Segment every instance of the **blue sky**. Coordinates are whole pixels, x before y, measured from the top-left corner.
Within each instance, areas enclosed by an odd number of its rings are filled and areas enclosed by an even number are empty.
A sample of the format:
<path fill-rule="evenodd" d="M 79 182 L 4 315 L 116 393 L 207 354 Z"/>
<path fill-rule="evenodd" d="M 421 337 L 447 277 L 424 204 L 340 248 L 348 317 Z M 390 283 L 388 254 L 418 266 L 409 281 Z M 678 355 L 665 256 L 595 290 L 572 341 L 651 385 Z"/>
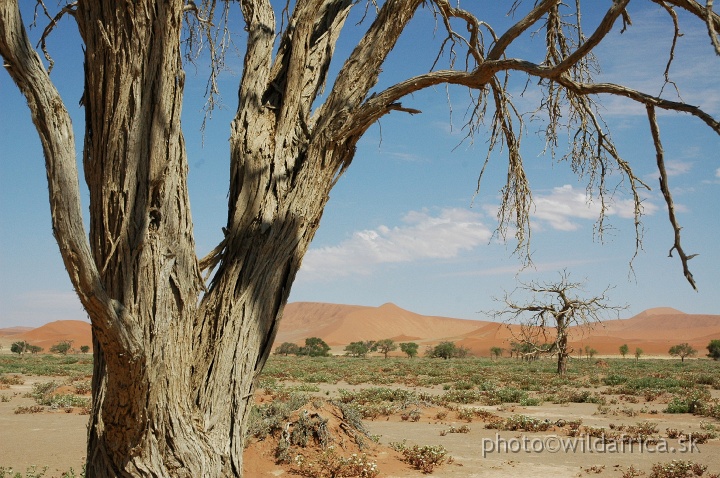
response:
<path fill-rule="evenodd" d="M 436 88 L 405 98 L 402 105 L 423 110 L 423 115 L 390 114 L 369 130 L 361 141 L 353 164 L 333 191 L 318 232 L 292 290 L 290 300 L 375 305 L 392 302 L 418 313 L 485 320 L 482 312 L 499 306 L 491 299 L 515 288 L 517 280 L 552 279 L 565 268 L 574 280 L 585 280 L 591 294 L 612 286 L 611 301 L 630 306 L 621 316 L 628 317 L 651 307 L 673 307 L 689 313 L 720 313 L 720 212 L 720 140 L 707 126 L 687 115 L 660 113 L 660 126 L 686 251 L 700 255 L 690 263 L 700 290 L 696 293 L 684 279 L 678 258 L 667 258 L 673 235 L 658 186 L 655 157 L 643 108 L 622 100 L 605 98 L 603 114 L 622 155 L 653 189 L 645 194 L 644 246 L 629 268 L 634 252 L 634 232 L 629 196 L 620 189 L 607 218 L 613 228 L 601 243 L 593 233 L 598 204 L 586 200 L 585 187 L 565 165 L 542 155 L 541 123 L 528 120 L 523 149 L 534 198 L 532 249 L 534 266 L 523 270 L 511 241 L 506 244 L 493 235 L 498 197 L 507 166 L 501 153 L 493 154 L 480 191 L 476 194 L 477 179 L 487 151 L 487 136 L 482 130 L 473 143 L 463 141 L 467 92 L 457 89 Z M 52 235 L 42 152 L 26 105 L 5 71 L 0 72 L 0 327 L 19 325 L 36 326 L 53 320 L 86 318 L 68 280 Z M 219 241 L 226 216 L 229 123 L 234 111 L 241 59 L 231 56 L 221 82 L 225 107 L 215 111 L 203 138 L 201 129 L 204 80 L 202 68 L 189 67 L 183 118 L 190 165 L 189 186 L 200 257 Z M 617 30 L 598 52 L 603 69 L 600 78 L 659 93 L 672 29 L 667 16 L 649 3 L 640 2 L 631 13 L 634 25 L 621 36 Z M 671 75 L 684 99 L 720 118 L 720 60 L 713 54 L 702 23 L 681 16 L 682 33 Z M 83 111 L 78 105 L 82 84 L 81 44 L 70 21 L 64 20 L 48 42 L 57 65 L 52 74 L 73 117 L 81 152 Z M 380 87 L 429 69 L 439 37 L 432 39 L 433 20 L 422 10 L 384 67 Z M 524 79 L 517 74 L 513 97 L 520 109 L 531 110 L 539 96 L 532 83 L 523 93 Z M 526 40 L 510 53 L 537 60 L 538 45 Z M 352 30 L 340 52 L 341 57 L 358 33 Z M 665 97 L 676 98 L 676 93 L 666 87 Z M 500 16 L 499 21 L 506 25 L 511 19 Z M 352 18 L 346 28 L 356 31 Z M 242 45 L 242 32 L 234 40 Z"/>

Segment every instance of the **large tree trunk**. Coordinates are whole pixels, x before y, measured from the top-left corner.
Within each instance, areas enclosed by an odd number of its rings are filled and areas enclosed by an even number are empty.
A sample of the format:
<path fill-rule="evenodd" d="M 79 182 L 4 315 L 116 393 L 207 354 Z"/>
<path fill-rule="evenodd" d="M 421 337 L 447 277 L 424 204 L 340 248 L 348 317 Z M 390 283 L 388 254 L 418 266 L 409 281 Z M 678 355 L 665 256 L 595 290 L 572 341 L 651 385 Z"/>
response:
<path fill-rule="evenodd" d="M 193 240 L 186 181 L 187 162 L 180 122 L 184 77 L 179 46 L 183 2 L 127 2 L 122 8 L 109 4 L 100 9 L 91 2 L 79 2 L 76 17 L 86 46 L 85 63 L 86 90 L 83 99 L 86 112 L 86 129 L 84 155 L 85 175 L 90 193 L 90 245 L 103 288 L 116 302 L 139 340 L 139 347 L 132 351 L 113 340 L 103 340 L 96 334 L 94 351 L 93 404 L 88 443 L 88 476 L 216 476 L 222 465 L 222 457 L 213 450 L 194 411 L 191 392 L 192 328 L 197 312 L 197 298 L 203 286 Z M 90 313 L 93 325 L 103 320 L 102 315 Z"/>
<path fill-rule="evenodd" d="M 77 18 L 86 43 L 86 124 L 85 173 L 91 196 L 91 247 L 104 289 L 121 305 L 142 343 L 133 354 L 115 343 L 96 340 L 93 407 L 88 446 L 88 476 L 241 476 L 244 438 L 253 386 L 270 351 L 281 315 L 301 260 L 317 228 L 331 188 L 342 165 L 349 164 L 359 135 L 350 135 L 339 141 L 331 126 L 312 139 L 308 129 L 311 101 L 325 77 L 312 70 L 326 68 L 333 50 L 322 42 L 334 42 L 339 29 L 326 36 L 317 31 L 341 25 L 351 2 L 341 1 L 324 11 L 306 9 L 299 14 L 325 18 L 325 22 L 309 21 L 292 29 L 292 41 L 320 42 L 319 49 L 292 51 L 288 38 L 272 63 L 274 19 L 270 8 L 247 11 L 246 16 L 254 16 L 237 116 L 231 132 L 231 169 L 228 222 L 224 240 L 202 264 L 202 269 L 217 269 L 209 287 L 205 290 L 193 244 L 186 180 L 187 165 L 180 123 L 183 78 L 179 43 L 183 3 L 134 2 L 122 10 L 80 3 Z M 286 101 L 277 86 L 284 83 L 294 101 Z M 292 54 L 295 65 L 282 58 Z"/>

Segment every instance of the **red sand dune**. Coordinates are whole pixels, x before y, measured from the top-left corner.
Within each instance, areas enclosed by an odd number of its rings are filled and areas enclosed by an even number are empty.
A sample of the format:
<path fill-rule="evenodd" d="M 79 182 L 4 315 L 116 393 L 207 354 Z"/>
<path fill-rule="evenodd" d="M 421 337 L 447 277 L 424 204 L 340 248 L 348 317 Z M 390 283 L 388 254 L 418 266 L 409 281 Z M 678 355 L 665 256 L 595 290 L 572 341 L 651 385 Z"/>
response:
<path fill-rule="evenodd" d="M 489 356 L 491 346 L 508 348 L 518 330 L 495 322 L 420 315 L 403 309 L 389 302 L 379 307 L 300 302 L 287 304 L 275 343 L 290 342 L 302 344 L 307 337 L 320 337 L 339 352 L 346 345 L 353 341 L 391 338 L 397 342 L 413 341 L 423 346 L 432 345 L 444 340 L 450 340 L 468 348 L 476 356 Z M 702 357 L 710 340 L 720 338 L 720 315 L 700 314 L 687 314 L 671 308 L 656 308 L 647 310 L 629 319 L 607 321 L 590 328 L 574 328 L 571 332 L 570 346 L 577 350 L 590 346 L 603 355 L 619 355 L 619 346 L 626 343 L 632 355 L 637 347 L 641 348 L 645 355 L 666 355 L 672 345 L 687 342 L 699 351 Z M 0 330 L 0 343 L 6 346 L 17 340 L 25 340 L 48 351 L 52 345 L 63 340 L 72 340 L 76 349 L 83 345 L 92 345 L 90 323 L 82 321 L 56 321 L 35 329 L 16 327 Z"/>
<path fill-rule="evenodd" d="M 406 340 L 423 340 L 461 335 L 477 328 L 479 322 L 467 320 L 420 315 L 403 309 L 389 302 L 379 307 L 359 306 L 345 306 L 333 304 L 299 302 L 288 304 L 276 338 L 276 343 L 289 342 L 303 343 L 306 337 L 320 337 L 330 345 L 346 345 L 351 342 L 361 340 L 375 340 L 387 338 L 395 338 L 399 341 Z"/>
<path fill-rule="evenodd" d="M 92 348 L 92 340 L 90 323 L 84 321 L 72 320 L 63 320 L 49 323 L 40 327 L 9 335 L 6 331 L 14 329 L 0 329 L 0 338 L 3 343 L 11 343 L 17 341 L 23 340 L 33 345 L 43 347 L 45 352 L 49 352 L 50 347 L 58 342 L 70 340 L 73 344 L 73 347 L 78 350 L 81 346 L 87 345 Z"/>
<path fill-rule="evenodd" d="M 287 305 L 275 343 L 290 342 L 302 344 L 305 338 L 313 336 L 323 338 L 330 346 L 342 346 L 354 341 L 392 338 L 396 341 L 414 341 L 422 345 L 432 345 L 444 340 L 451 340 L 470 349 L 473 354 L 479 356 L 488 356 L 491 347 L 498 346 L 508 349 L 517 331 L 516 327 L 511 328 L 496 322 L 455 319 L 422 315 L 407 311 L 392 304 L 385 304 L 379 307 L 356 306 L 316 303 L 292 303 Z M 645 355 L 666 355 L 671 346 L 686 341 L 700 352 L 701 356 L 710 340 L 720 338 L 720 315 L 698 314 L 687 314 L 671 308 L 657 308 L 645 311 L 629 319 L 607 321 L 592 327 L 575 327 L 571 332 L 570 346 L 577 350 L 589 345 L 603 355 L 619 355 L 619 346 L 627 342 L 632 355 L 637 347 L 642 349 Z"/>

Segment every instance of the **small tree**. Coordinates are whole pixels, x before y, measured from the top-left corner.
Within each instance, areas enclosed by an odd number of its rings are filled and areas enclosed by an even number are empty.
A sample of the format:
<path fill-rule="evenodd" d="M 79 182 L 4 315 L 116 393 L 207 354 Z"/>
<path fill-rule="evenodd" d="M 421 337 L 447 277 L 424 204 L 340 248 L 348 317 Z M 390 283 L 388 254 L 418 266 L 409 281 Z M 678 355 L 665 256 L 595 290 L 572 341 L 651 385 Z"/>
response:
<path fill-rule="evenodd" d="M 324 357 L 329 356 L 330 347 L 320 338 L 317 337 L 305 338 L 305 346 L 300 348 L 297 355 L 305 355 L 313 357 Z"/>
<path fill-rule="evenodd" d="M 396 343 L 391 339 L 383 339 L 379 341 L 375 344 L 375 348 L 381 353 L 383 353 L 384 357 L 387 359 L 389 352 L 396 350 L 398 347 Z"/>
<path fill-rule="evenodd" d="M 624 344 L 619 347 L 619 351 L 624 359 L 629 352 L 629 348 L 627 344 Z"/>
<path fill-rule="evenodd" d="M 637 347 L 634 354 L 637 362 L 639 359 L 643 354 L 644 353 L 642 349 L 638 347 Z"/>
<path fill-rule="evenodd" d="M 86 354 L 89 352 L 90 348 L 90 346 L 86 345 L 82 345 L 80 348 L 81 353 Z"/>
<path fill-rule="evenodd" d="M 710 342 L 708 346 L 706 347 L 709 352 L 707 356 L 714 359 L 715 360 L 720 360 L 720 339 L 715 339 Z"/>
<path fill-rule="evenodd" d="M 44 350 L 43 347 L 42 347 L 35 345 L 28 345 L 28 351 L 32 354 L 36 354 L 43 351 Z"/>
<path fill-rule="evenodd" d="M 405 343 L 401 343 L 400 346 L 401 351 L 406 354 L 408 358 L 412 358 L 416 356 L 418 353 L 419 344 L 412 342 L 407 342 Z"/>
<path fill-rule="evenodd" d="M 357 341 L 349 344 L 345 347 L 346 355 L 357 357 L 366 357 L 369 352 L 376 350 L 377 346 L 375 341 Z"/>
<path fill-rule="evenodd" d="M 491 356 L 497 358 L 501 357 L 504 351 L 504 349 L 500 347 L 494 346 L 495 347 L 491 347 L 490 352 L 491 352 Z"/>
<path fill-rule="evenodd" d="M 588 359 L 592 358 L 593 356 L 597 354 L 597 350 L 588 346 L 585 346 L 585 353 Z"/>
<path fill-rule="evenodd" d="M 454 342 L 446 341 L 442 342 L 429 350 L 428 356 L 432 358 L 439 358 L 448 359 L 453 357 L 456 349 L 456 346 Z"/>
<path fill-rule="evenodd" d="M 456 345 L 454 342 L 449 341 L 445 341 L 427 350 L 427 355 L 432 358 L 441 358 L 445 359 L 456 358 L 464 358 L 468 356 L 470 352 L 468 348 Z"/>
<path fill-rule="evenodd" d="M 470 354 L 470 349 L 466 347 L 462 346 L 456 346 L 453 356 L 453 358 L 466 358 L 471 355 Z"/>
<path fill-rule="evenodd" d="M 277 355 L 282 355 L 287 356 L 291 354 L 297 355 L 300 349 L 300 348 L 297 344 L 290 342 L 285 342 L 276 348 L 274 352 Z"/>
<path fill-rule="evenodd" d="M 681 362 L 684 362 L 685 357 L 693 356 L 697 354 L 697 350 L 695 349 L 687 343 L 683 343 L 671 347 L 669 350 L 669 354 L 672 356 L 678 356 L 681 358 Z"/>
<path fill-rule="evenodd" d="M 72 341 L 66 341 L 68 340 L 57 343 L 50 347 L 50 352 L 65 355 L 72 349 Z"/>
<path fill-rule="evenodd" d="M 26 351 L 27 353 L 29 345 L 27 342 L 23 341 L 18 341 L 11 344 L 11 349 L 10 349 L 12 353 L 16 353 L 19 355 L 23 355 Z"/>
<path fill-rule="evenodd" d="M 563 376 L 566 372 L 568 359 L 572 351 L 568 345 L 568 334 L 570 326 L 591 326 L 600 321 L 604 313 L 611 311 L 617 313 L 625 307 L 609 305 L 607 297 L 608 287 L 601 295 L 582 299 L 584 283 L 570 282 L 568 271 L 561 271 L 559 281 L 542 283 L 538 282 L 523 283 L 511 294 L 505 293 L 503 300 L 505 308 L 491 313 L 493 317 L 502 319 L 508 326 L 511 332 L 524 344 L 531 346 L 533 354 L 558 355 L 557 373 Z M 530 295 L 529 300 L 520 302 L 511 297 L 517 292 Z M 520 333 L 515 332 L 509 325 L 520 323 Z"/>

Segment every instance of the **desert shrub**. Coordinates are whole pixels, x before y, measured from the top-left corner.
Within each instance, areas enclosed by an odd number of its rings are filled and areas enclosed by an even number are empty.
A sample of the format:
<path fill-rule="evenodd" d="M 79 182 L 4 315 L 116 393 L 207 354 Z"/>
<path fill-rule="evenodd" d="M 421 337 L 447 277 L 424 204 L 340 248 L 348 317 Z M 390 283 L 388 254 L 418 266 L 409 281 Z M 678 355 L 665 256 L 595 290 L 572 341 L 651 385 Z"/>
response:
<path fill-rule="evenodd" d="M 637 478 L 645 475 L 645 473 L 638 470 L 632 465 L 622 473 L 622 478 Z"/>
<path fill-rule="evenodd" d="M 25 475 L 15 471 L 11 468 L 0 467 L 0 478 L 40 478 L 44 476 L 48 468 L 47 465 L 40 470 L 39 471 L 37 466 L 33 465 L 26 469 Z"/>
<path fill-rule="evenodd" d="M 31 391 L 29 394 L 31 398 L 33 398 L 37 401 L 41 401 L 59 387 L 58 383 L 54 381 L 49 381 L 51 382 L 37 383 L 33 384 Z"/>
<path fill-rule="evenodd" d="M 457 419 L 464 420 L 471 422 L 475 416 L 475 415 L 472 409 L 466 408 L 459 408 L 456 412 Z"/>
<path fill-rule="evenodd" d="M 20 406 L 16 408 L 15 407 L 14 413 L 17 414 L 29 414 L 40 413 L 44 411 L 44 407 L 37 405 L 33 405 L 31 406 Z"/>
<path fill-rule="evenodd" d="M 80 394 L 81 395 L 87 394 L 91 392 L 91 382 L 88 380 L 84 380 L 80 381 L 76 381 L 71 384 L 74 388 L 76 394 Z"/>
<path fill-rule="evenodd" d="M 4 375 L 0 375 L 0 384 L 9 385 L 20 385 L 24 384 L 24 380 L 20 376 L 16 375 L 8 375 L 2 374 Z"/>
<path fill-rule="evenodd" d="M 469 426 L 465 425 L 459 426 L 461 427 L 456 427 L 453 425 L 447 430 L 441 430 L 440 434 L 441 436 L 445 436 L 449 433 L 468 433 L 471 431 L 470 430 Z"/>
<path fill-rule="evenodd" d="M 692 388 L 693 383 L 685 379 L 681 379 L 674 377 L 650 376 L 644 376 L 630 379 L 617 389 L 616 393 L 620 394 L 637 395 L 643 395 L 645 390 L 650 389 L 663 390 L 669 392 L 680 392 L 685 389 Z"/>
<path fill-rule="evenodd" d="M 338 454 L 333 446 L 331 446 L 321 452 L 321 454 L 313 459 L 309 459 L 302 454 L 298 454 L 293 461 L 293 471 L 299 475 L 314 478 L 339 478 L 343 477 L 372 478 L 379 476 L 379 471 L 376 462 L 372 461 L 364 454 L 360 455 L 354 454 L 348 457 L 344 457 Z"/>
<path fill-rule="evenodd" d="M 532 397 L 526 397 L 524 398 L 523 398 L 519 401 L 519 405 L 524 406 L 539 406 L 542 404 L 542 400 L 538 398 Z"/>
<path fill-rule="evenodd" d="M 90 399 L 85 397 L 81 397 L 71 394 L 51 394 L 37 401 L 40 405 L 44 405 L 53 408 L 68 408 L 73 407 L 86 408 L 90 407 Z"/>
<path fill-rule="evenodd" d="M 418 396 L 415 392 L 402 389 L 394 389 L 382 387 L 374 387 L 355 391 L 350 391 L 343 389 L 339 389 L 340 401 L 345 403 L 354 402 L 360 404 L 388 402 L 397 402 L 401 404 L 403 408 L 408 405 L 418 403 Z"/>
<path fill-rule="evenodd" d="M 260 440 L 264 439 L 269 435 L 281 430 L 293 411 L 301 407 L 307 403 L 308 397 L 303 395 L 293 394 L 286 400 L 275 400 L 265 404 L 252 406 L 250 412 L 246 437 L 254 437 Z"/>
<path fill-rule="evenodd" d="M 689 478 L 695 476 L 702 476 L 708 467 L 690 461 L 674 460 L 670 463 L 658 464 L 653 465 L 649 478 Z"/>
<path fill-rule="evenodd" d="M 415 422 L 419 421 L 422 415 L 421 411 L 418 409 L 414 409 L 407 412 L 403 412 L 401 415 L 401 419 L 404 421 L 408 421 L 409 420 Z"/>
<path fill-rule="evenodd" d="M 311 440 L 322 447 L 323 449 L 327 448 L 330 442 L 330 434 L 327 428 L 328 419 L 322 417 L 316 413 L 311 413 L 306 410 L 303 410 L 292 428 L 288 441 L 290 445 L 297 445 L 302 447 L 306 447 L 310 444 Z"/>
<path fill-rule="evenodd" d="M 710 401 L 711 397 L 710 393 L 705 389 L 691 389 L 673 397 L 666 408 L 666 413 L 701 413 L 704 408 L 706 408 L 706 404 Z"/>
<path fill-rule="evenodd" d="M 423 446 L 415 445 L 409 448 L 403 444 L 398 450 L 402 453 L 404 460 L 413 467 L 426 473 L 432 473 L 435 468 L 443 464 L 446 459 L 447 451 L 442 445 L 427 445 Z"/>
<path fill-rule="evenodd" d="M 628 378 L 622 375 L 614 374 L 610 374 L 602 379 L 602 380 L 605 385 L 612 386 L 616 386 L 627 382 Z"/>
<path fill-rule="evenodd" d="M 469 390 L 474 388 L 474 384 L 470 382 L 463 380 L 458 380 L 452 387 L 453 389 L 458 390 Z"/>
<path fill-rule="evenodd" d="M 553 427 L 553 423 L 549 421 L 523 415 L 514 415 L 504 419 L 494 421 L 487 424 L 485 428 L 496 429 L 506 431 L 521 431 L 534 432 L 545 431 Z"/>
<path fill-rule="evenodd" d="M 522 400 L 527 398 L 527 392 L 516 388 L 499 388 L 492 391 L 488 392 L 487 399 L 487 404 L 519 403 Z"/>

